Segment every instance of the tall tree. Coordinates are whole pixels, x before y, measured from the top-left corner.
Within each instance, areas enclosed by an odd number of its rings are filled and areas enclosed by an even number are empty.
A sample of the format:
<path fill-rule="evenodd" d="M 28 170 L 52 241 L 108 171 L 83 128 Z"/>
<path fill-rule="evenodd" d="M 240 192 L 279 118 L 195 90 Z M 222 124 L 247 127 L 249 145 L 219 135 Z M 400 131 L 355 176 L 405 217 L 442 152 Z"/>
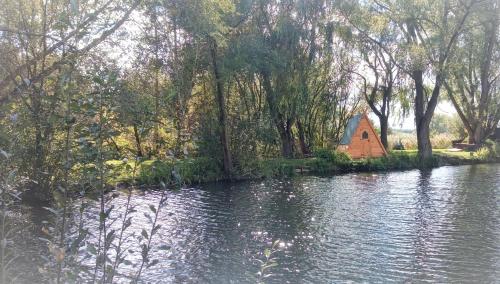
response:
<path fill-rule="evenodd" d="M 445 85 L 450 100 L 454 106 L 468 134 L 468 141 L 472 144 L 481 144 L 496 128 L 500 119 L 500 47 L 500 35 L 499 31 L 500 11 L 500 2 L 493 0 L 483 1 L 476 10 L 466 31 L 457 42 L 459 50 L 452 59 L 453 63 L 449 77 Z"/>
<path fill-rule="evenodd" d="M 364 27 L 359 25 L 360 18 L 371 19 L 365 11 L 374 12 L 390 22 L 389 24 L 397 27 L 397 37 L 403 42 L 399 45 L 405 50 L 400 54 L 393 54 L 389 51 L 395 62 L 399 62 L 398 66 L 411 77 L 414 87 L 414 98 L 413 102 L 417 134 L 418 154 L 423 163 L 432 156 L 432 149 L 429 126 L 437 104 L 439 96 L 450 67 L 450 58 L 456 50 L 455 44 L 462 33 L 477 1 L 458 1 L 453 0 L 429 1 L 393 0 L 395 1 L 373 1 L 369 2 L 361 1 L 357 5 L 365 8 L 360 10 L 351 4 L 346 5 L 351 13 L 347 13 L 347 18 L 357 31 L 384 49 L 385 46 L 370 34 Z M 355 20 L 351 20 L 354 16 Z"/>
<path fill-rule="evenodd" d="M 385 51 L 376 44 L 368 42 L 368 46 L 361 47 L 361 53 L 366 66 L 367 74 L 374 77 L 372 80 L 363 74 L 356 72 L 363 79 L 363 93 L 365 100 L 372 111 L 378 117 L 380 126 L 380 138 L 384 147 L 388 150 L 388 141 L 389 119 L 395 99 L 394 93 L 397 87 L 399 74 L 396 64 L 392 60 L 390 56 L 385 53 Z"/>
<path fill-rule="evenodd" d="M 230 36 L 230 14 L 234 12 L 235 7 L 232 1 L 226 0 L 214 2 L 206 0 L 204 1 L 177 1 L 176 6 L 180 14 L 184 16 L 180 23 L 187 32 L 197 41 L 197 45 L 203 45 L 208 52 L 204 55 L 209 64 L 213 81 L 215 100 L 218 110 L 219 135 L 223 156 L 223 167 L 226 177 L 230 177 L 232 170 L 232 159 L 230 149 L 230 142 L 228 130 L 228 124 L 226 112 L 226 95 L 224 89 L 225 77 L 221 69 L 219 62 L 223 47 L 227 46 L 228 37 Z"/>
<path fill-rule="evenodd" d="M 73 66 L 78 58 L 82 58 L 101 44 L 113 33 L 122 26 L 137 6 L 140 1 L 107 1 L 103 3 L 98 3 L 94 1 L 72 1 L 68 2 L 25 0 L 21 1 L 2 1 L 2 12 L 0 16 L 0 41 L 12 48 L 10 53 L 1 53 L 0 60 L 7 64 L 2 64 L 3 71 L 0 80 L 0 103 L 20 103 L 24 108 L 20 109 L 29 112 L 29 123 L 25 126 L 33 132 L 28 134 L 32 143 L 23 146 L 34 148 L 26 150 L 32 154 L 26 156 L 28 161 L 32 161 L 31 168 L 31 176 L 34 181 L 42 182 L 50 181 L 53 170 L 47 167 L 48 160 L 53 153 L 51 146 L 57 132 L 55 123 L 61 115 L 59 106 L 62 96 L 58 82 L 64 79 L 64 70 L 67 66 L 80 67 Z M 115 17 L 109 17 L 110 11 L 116 11 Z"/>

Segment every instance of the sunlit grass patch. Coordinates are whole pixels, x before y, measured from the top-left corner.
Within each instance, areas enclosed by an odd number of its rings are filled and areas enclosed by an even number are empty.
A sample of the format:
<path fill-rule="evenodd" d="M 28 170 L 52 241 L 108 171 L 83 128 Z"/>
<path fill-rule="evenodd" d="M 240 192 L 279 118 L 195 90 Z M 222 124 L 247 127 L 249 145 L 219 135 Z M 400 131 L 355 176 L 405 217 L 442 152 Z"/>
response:
<path fill-rule="evenodd" d="M 318 174 L 331 174 L 347 172 L 370 171 L 404 170 L 417 168 L 422 166 L 417 150 L 393 150 L 385 157 L 353 160 L 343 153 L 338 153 L 333 150 L 323 149 L 314 152 L 314 157 L 291 159 L 279 158 L 255 160 L 251 167 L 243 168 L 237 168 L 233 174 L 234 179 L 270 178 L 277 177 L 285 177 L 303 173 Z M 108 168 L 107 180 L 108 184 L 131 183 L 135 181 L 140 184 L 150 185 L 163 183 L 174 185 L 183 185 L 216 181 L 225 179 L 219 161 L 208 157 L 197 157 L 178 160 L 173 159 L 159 160 L 145 160 L 136 162 L 132 160 L 110 160 L 105 163 Z M 485 148 L 477 152 L 453 151 L 446 149 L 433 149 L 433 157 L 426 162 L 424 166 L 433 167 L 449 164 L 455 165 L 495 161 L 499 158 L 492 158 L 494 150 L 489 150 Z"/>

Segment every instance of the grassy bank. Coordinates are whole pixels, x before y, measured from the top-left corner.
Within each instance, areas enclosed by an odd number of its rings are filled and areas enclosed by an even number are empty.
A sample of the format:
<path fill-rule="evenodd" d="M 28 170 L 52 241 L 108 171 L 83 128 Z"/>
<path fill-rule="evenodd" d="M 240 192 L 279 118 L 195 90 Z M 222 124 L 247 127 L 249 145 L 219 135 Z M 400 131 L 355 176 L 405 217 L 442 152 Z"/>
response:
<path fill-rule="evenodd" d="M 294 176 L 298 174 L 333 174 L 351 172 L 384 171 L 414 169 L 420 166 L 416 150 L 391 151 L 387 157 L 370 159 L 352 160 L 347 155 L 328 150 L 320 150 L 315 153 L 314 157 L 299 159 L 285 159 L 281 158 L 252 161 L 243 167 L 239 167 L 233 178 L 236 180 Z M 131 183 L 134 179 L 137 183 L 145 185 L 159 184 L 160 183 L 183 185 L 218 181 L 224 179 L 220 164 L 214 159 L 203 157 L 178 160 L 148 160 L 140 162 L 135 165 L 133 161 L 125 161 L 113 160 L 106 163 L 109 169 L 108 184 Z M 435 167 L 449 165 L 459 165 L 500 162 L 497 149 L 483 150 L 476 152 L 454 152 L 443 149 L 433 149 L 433 158 L 426 162 L 428 167 Z"/>

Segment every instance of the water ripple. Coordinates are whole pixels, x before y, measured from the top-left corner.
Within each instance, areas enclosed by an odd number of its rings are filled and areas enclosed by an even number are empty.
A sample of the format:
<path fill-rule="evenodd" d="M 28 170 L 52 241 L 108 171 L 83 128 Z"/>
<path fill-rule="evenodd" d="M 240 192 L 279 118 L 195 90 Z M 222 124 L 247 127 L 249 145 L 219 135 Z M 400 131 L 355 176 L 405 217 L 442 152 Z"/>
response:
<path fill-rule="evenodd" d="M 279 265 L 272 270 L 274 275 L 266 280 L 271 283 L 392 282 L 461 282 L 492 283 L 500 279 L 500 168 L 496 165 L 445 167 L 423 172 L 417 170 L 393 173 L 371 174 L 353 174 L 330 177 L 301 177 L 286 181 L 273 180 L 227 184 L 217 184 L 168 192 L 167 203 L 159 217 L 161 227 L 153 245 L 167 244 L 172 248 L 168 251 L 154 251 L 151 258 L 160 260 L 159 264 L 145 271 L 143 281 L 155 283 L 255 283 L 259 267 L 255 259 L 262 258 L 262 253 L 276 238 L 281 240 L 277 254 Z M 153 191 L 135 195 L 132 201 L 138 210 L 130 230 L 139 233 L 147 222 L 142 212 L 147 212 L 149 204 L 156 204 L 161 193 Z M 28 237 L 17 241 L 31 253 L 42 250 L 39 243 L 29 241 Z M 95 204 L 87 213 L 87 226 L 97 226 L 96 213 L 98 209 Z M 126 245 L 138 253 L 127 256 L 132 261 L 139 259 L 137 243 L 132 241 Z M 31 219 L 34 229 L 26 234 L 31 238 L 38 233 L 37 219 Z M 126 196 L 122 195 L 112 201 L 118 209 L 126 200 Z M 28 218 L 36 210 L 24 208 L 19 219 Z M 123 274 L 131 273 L 135 268 L 123 266 Z M 37 272 L 25 273 L 28 283 Z"/>

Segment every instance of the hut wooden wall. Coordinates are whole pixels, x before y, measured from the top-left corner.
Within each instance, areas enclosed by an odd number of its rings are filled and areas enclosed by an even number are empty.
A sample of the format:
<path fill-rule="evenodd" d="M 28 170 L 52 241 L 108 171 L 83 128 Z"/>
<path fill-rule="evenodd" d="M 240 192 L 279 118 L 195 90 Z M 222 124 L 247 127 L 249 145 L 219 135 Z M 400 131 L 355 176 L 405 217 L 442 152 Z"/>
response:
<path fill-rule="evenodd" d="M 348 153 L 351 157 L 355 159 L 360 158 L 377 157 L 381 157 L 387 154 L 381 143 L 379 139 L 378 135 L 374 130 L 366 116 L 364 116 L 360 121 L 356 130 L 352 137 L 350 144 L 344 147 L 344 151 Z M 365 130 L 368 134 L 368 139 L 364 140 L 362 138 L 362 134 Z"/>

